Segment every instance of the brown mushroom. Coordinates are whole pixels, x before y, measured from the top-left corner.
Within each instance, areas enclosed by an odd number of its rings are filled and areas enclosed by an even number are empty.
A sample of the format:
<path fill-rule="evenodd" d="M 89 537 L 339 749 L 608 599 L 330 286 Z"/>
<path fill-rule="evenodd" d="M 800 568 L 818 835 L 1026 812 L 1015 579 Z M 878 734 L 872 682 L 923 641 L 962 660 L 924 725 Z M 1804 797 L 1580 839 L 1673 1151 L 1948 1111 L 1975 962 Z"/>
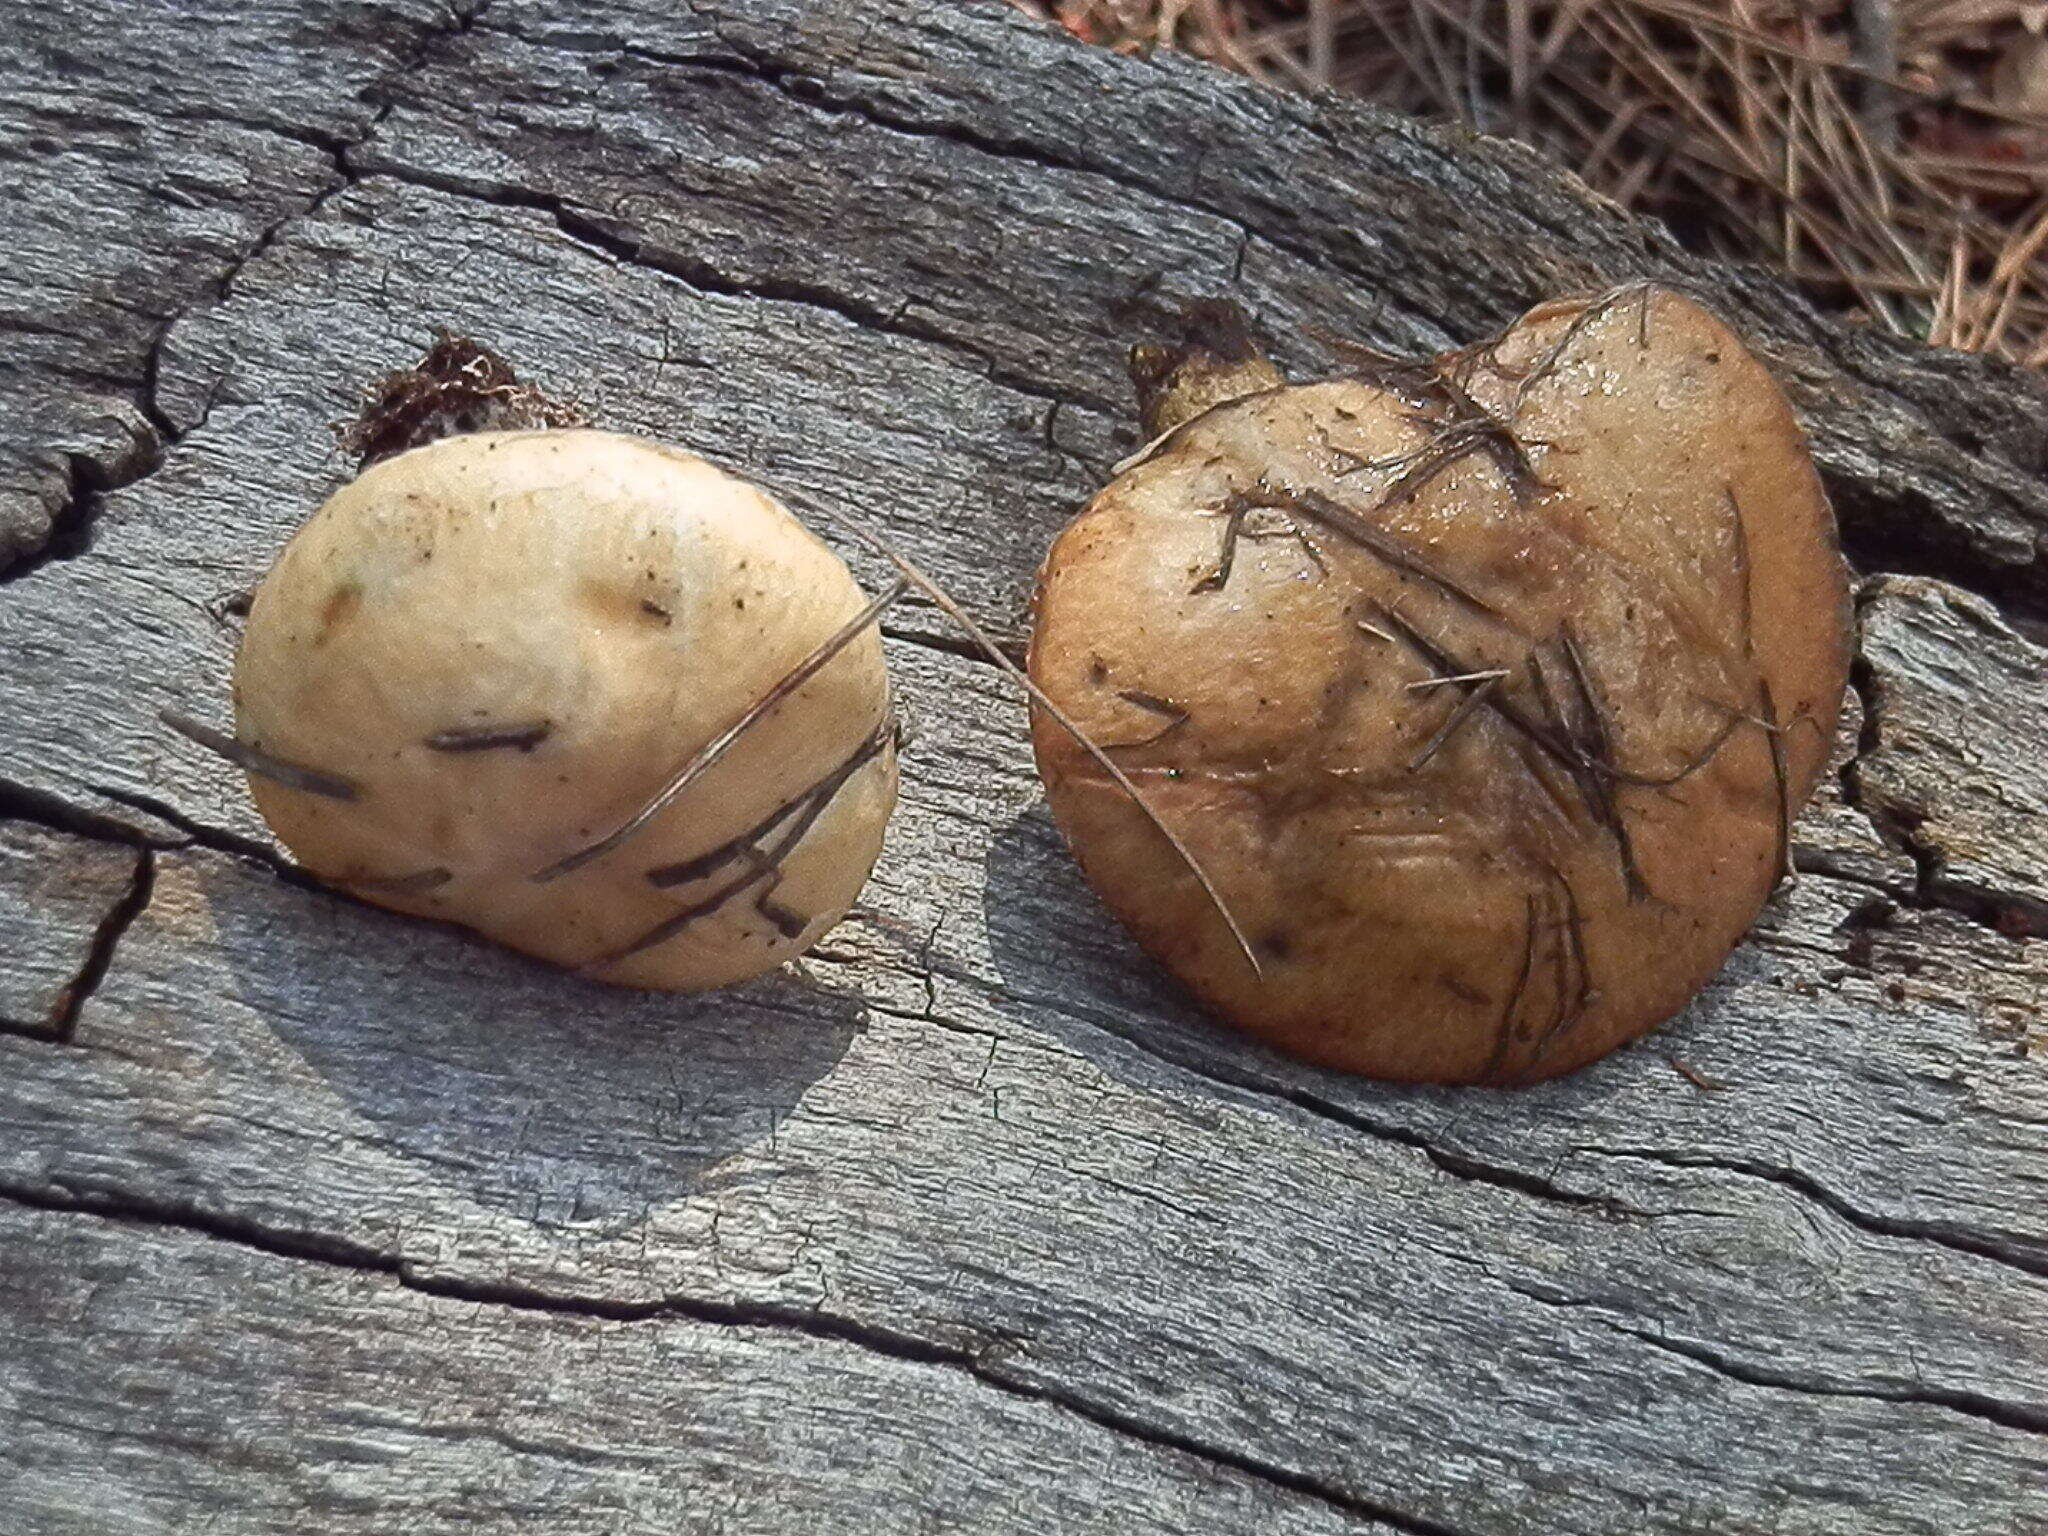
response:
<path fill-rule="evenodd" d="M 1042 572 L 1029 670 L 1041 689 L 1107 751 L 1215 888 L 1215 900 L 1130 796 L 1040 710 L 1034 744 L 1052 807 L 1085 872 L 1113 911 L 1174 974 L 1228 1020 L 1304 1058 L 1377 1077 L 1440 1082 L 1533 1082 L 1586 1064 L 1679 1011 L 1741 939 L 1788 864 L 1788 828 L 1826 762 L 1848 669 L 1850 604 L 1832 518 L 1793 413 L 1768 373 L 1723 323 L 1674 291 L 1641 287 L 1542 305 L 1490 342 L 1432 359 L 1407 361 L 1353 348 L 1349 376 L 1290 388 L 1209 309 L 1188 345 L 1133 354 L 1151 446 L 1061 533 Z"/>

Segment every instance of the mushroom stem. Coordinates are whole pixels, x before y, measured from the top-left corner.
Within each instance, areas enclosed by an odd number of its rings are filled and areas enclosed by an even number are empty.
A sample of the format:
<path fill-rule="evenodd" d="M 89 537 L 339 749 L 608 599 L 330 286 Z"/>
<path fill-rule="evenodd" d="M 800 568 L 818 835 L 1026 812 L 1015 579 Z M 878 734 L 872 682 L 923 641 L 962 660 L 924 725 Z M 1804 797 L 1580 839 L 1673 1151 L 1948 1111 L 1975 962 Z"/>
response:
<path fill-rule="evenodd" d="M 343 448 L 357 456 L 360 468 L 449 436 L 475 432 L 533 430 L 584 425 L 587 417 L 576 405 L 552 399 L 536 387 L 520 381 L 508 361 L 481 343 L 441 328 L 418 364 L 386 375 L 367 389 L 359 418 L 340 429 Z"/>
<path fill-rule="evenodd" d="M 1179 317 L 1180 340 L 1171 344 L 1138 344 L 1129 353 L 1128 370 L 1138 395 L 1142 430 L 1147 440 L 1156 439 L 1218 405 L 1284 385 L 1284 376 L 1257 346 L 1243 310 L 1230 300 L 1208 299 L 1189 305 Z"/>

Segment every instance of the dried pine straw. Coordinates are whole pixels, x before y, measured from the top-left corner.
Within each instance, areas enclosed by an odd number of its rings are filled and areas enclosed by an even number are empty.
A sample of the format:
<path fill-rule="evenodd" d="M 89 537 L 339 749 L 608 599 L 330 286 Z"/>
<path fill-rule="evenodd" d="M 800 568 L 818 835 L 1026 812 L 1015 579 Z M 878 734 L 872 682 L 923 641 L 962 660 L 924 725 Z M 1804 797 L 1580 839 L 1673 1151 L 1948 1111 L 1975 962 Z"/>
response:
<path fill-rule="evenodd" d="M 1622 204 L 1663 220 L 1696 249 L 1779 266 L 1824 305 L 1938 345 L 2048 366 L 2048 0 L 1012 0 L 1022 9 L 1121 52 L 1176 47 L 1285 88 L 1343 90 L 1396 109 L 1534 143 Z"/>

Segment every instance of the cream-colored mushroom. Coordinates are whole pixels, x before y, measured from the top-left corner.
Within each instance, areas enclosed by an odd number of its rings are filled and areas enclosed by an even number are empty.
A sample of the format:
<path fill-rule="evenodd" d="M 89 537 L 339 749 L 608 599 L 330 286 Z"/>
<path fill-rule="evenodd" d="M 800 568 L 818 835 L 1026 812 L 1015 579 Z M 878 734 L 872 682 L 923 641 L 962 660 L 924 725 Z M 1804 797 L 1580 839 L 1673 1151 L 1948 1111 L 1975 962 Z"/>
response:
<path fill-rule="evenodd" d="M 514 948 L 625 985 L 692 990 L 742 980 L 799 954 L 849 909 L 879 853 L 896 786 L 894 720 L 874 614 L 843 563 L 770 497 L 700 459 L 650 441 L 585 428 L 448 436 L 374 464 L 327 502 L 293 538 L 255 596 L 235 667 L 236 744 L 260 811 L 291 852 L 319 877 L 389 908 L 458 922 Z M 634 820 L 677 775 L 724 738 L 730 745 L 642 825 Z"/>

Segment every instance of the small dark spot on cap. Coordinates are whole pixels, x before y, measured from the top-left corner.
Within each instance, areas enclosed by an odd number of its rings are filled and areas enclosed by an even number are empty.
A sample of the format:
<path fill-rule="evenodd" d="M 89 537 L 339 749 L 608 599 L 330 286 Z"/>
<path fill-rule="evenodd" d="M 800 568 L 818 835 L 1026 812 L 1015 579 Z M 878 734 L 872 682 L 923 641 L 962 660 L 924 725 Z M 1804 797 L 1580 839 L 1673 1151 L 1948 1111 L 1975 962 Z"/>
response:
<path fill-rule="evenodd" d="M 1454 976 L 1442 975 L 1439 980 L 1444 989 L 1457 999 L 1471 1005 L 1478 1005 L 1488 1002 L 1487 995 L 1467 985 Z"/>
<path fill-rule="evenodd" d="M 361 607 L 363 595 L 360 584 L 352 582 L 335 587 L 322 607 L 320 632 L 315 643 L 324 643 L 334 631 L 347 622 Z"/>
<path fill-rule="evenodd" d="M 530 752 L 552 733 L 552 723 L 544 720 L 510 726 L 459 727 L 436 733 L 426 738 L 425 744 L 432 750 L 454 753 L 465 753 L 507 748 Z"/>

